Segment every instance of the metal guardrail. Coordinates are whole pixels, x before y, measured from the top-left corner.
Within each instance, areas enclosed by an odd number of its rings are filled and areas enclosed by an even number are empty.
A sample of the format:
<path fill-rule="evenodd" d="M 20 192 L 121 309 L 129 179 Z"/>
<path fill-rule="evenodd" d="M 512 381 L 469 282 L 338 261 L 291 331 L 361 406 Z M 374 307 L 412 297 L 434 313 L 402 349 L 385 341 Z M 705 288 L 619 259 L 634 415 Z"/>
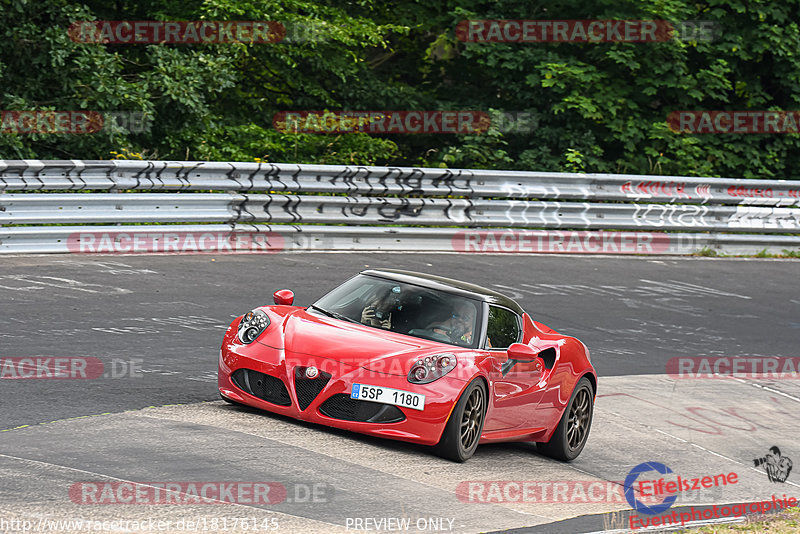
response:
<path fill-rule="evenodd" d="M 284 250 L 427 250 L 489 252 L 663 253 L 684 254 L 711 247 L 727 253 L 800 251 L 800 235 L 762 235 L 800 232 L 800 182 L 679 177 L 471 170 L 206 162 L 128 161 L 0 161 L 0 252 L 184 252 L 229 250 L 223 241 L 245 237 L 250 252 Z M 166 234 L 179 235 L 180 249 L 160 250 Z M 281 237 L 281 246 L 255 245 L 255 235 Z M 108 224 L 173 224 L 162 226 L 92 226 Z M 69 224 L 61 227 L 23 227 L 44 224 Z M 195 235 L 204 236 L 205 249 L 196 243 Z M 81 234 L 93 247 L 80 247 Z M 626 232 L 636 245 L 626 248 Z M 201 222 L 227 225 L 175 225 Z"/>
<path fill-rule="evenodd" d="M 81 190 L 109 191 L 136 190 L 194 191 L 201 190 L 236 192 L 261 191 L 382 195 L 460 196 L 471 198 L 517 198 L 551 200 L 646 201 L 662 203 L 740 204 L 771 206 L 800 206 L 800 181 L 654 176 L 649 175 L 593 174 L 479 170 L 256 163 L 140 161 L 122 160 L 98 161 L 40 161 L 36 160 L 0 161 L 0 193 L 14 191 Z"/>
<path fill-rule="evenodd" d="M 0 224 L 15 224 L 177 222 L 221 222 L 234 223 L 251 222 L 337 224 L 342 223 L 375 225 L 380 224 L 442 226 L 596 229 L 655 229 L 677 231 L 685 230 L 780 233 L 800 231 L 800 209 L 752 206 L 707 206 L 703 205 L 559 202 L 504 200 L 373 197 L 194 193 L 152 194 L 134 193 L 81 194 L 63 193 L 59 194 L 10 194 L 0 196 Z"/>

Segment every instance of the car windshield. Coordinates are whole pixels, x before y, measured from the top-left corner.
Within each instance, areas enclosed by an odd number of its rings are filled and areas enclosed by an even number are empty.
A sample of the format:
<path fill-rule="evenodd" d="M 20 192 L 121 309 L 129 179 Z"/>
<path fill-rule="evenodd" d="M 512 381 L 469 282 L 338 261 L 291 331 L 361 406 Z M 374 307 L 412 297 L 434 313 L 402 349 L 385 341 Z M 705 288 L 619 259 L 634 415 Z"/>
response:
<path fill-rule="evenodd" d="M 432 289 L 366 275 L 358 275 L 344 283 L 317 301 L 310 309 L 327 315 L 377 328 L 426 339 L 472 348 L 478 347 L 478 339 L 481 309 L 480 301 Z"/>

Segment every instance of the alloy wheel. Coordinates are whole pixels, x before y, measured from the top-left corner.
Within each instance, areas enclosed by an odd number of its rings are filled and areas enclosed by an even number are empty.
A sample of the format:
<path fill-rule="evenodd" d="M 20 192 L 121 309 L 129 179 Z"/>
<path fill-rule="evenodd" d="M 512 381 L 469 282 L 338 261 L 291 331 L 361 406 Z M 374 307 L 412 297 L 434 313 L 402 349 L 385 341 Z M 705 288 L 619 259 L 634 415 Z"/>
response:
<path fill-rule="evenodd" d="M 483 388 L 477 387 L 471 393 L 465 406 L 461 420 L 460 432 L 460 436 L 462 447 L 466 450 L 470 450 L 475 444 L 480 437 L 480 432 L 483 420 L 485 408 L 485 402 Z"/>
<path fill-rule="evenodd" d="M 567 436 L 567 442 L 569 447 L 574 450 L 580 446 L 584 441 L 589 429 L 589 424 L 591 401 L 589 390 L 584 388 L 579 391 L 570 408 L 568 419 Z"/>

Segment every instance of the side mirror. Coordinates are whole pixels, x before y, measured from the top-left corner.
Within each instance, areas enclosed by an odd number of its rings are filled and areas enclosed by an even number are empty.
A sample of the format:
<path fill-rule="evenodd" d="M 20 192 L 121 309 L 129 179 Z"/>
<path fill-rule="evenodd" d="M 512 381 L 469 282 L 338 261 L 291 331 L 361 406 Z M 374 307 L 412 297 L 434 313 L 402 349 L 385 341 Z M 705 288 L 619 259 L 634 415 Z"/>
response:
<path fill-rule="evenodd" d="M 501 367 L 501 373 L 505 377 L 518 362 L 537 362 L 536 370 L 531 372 L 540 376 L 544 366 L 542 355 L 549 351 L 554 351 L 554 348 L 548 348 L 543 351 L 539 352 L 530 346 L 525 344 L 518 343 L 514 343 L 507 349 L 508 359 Z"/>
<path fill-rule="evenodd" d="M 276 305 L 285 305 L 292 306 L 294 297 L 293 291 L 286 289 L 276 291 L 273 295 L 273 300 Z"/>
<path fill-rule="evenodd" d="M 513 343 L 507 350 L 508 356 L 510 360 L 523 361 L 528 362 L 535 361 L 538 356 L 538 352 L 529 345 L 520 343 Z"/>

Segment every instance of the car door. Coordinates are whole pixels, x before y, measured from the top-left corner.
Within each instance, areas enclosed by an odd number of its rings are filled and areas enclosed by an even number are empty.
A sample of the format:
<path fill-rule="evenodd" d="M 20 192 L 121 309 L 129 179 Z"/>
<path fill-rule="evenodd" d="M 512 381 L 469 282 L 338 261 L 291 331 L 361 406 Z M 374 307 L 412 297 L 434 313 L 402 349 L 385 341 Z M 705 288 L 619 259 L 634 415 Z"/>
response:
<path fill-rule="evenodd" d="M 543 394 L 545 382 L 541 380 L 543 368 L 540 361 L 522 362 L 523 361 L 509 362 L 506 350 L 511 345 L 522 341 L 522 321 L 520 316 L 510 309 L 494 305 L 488 305 L 487 322 L 487 336 L 485 349 L 493 355 L 494 363 L 490 376 L 490 400 L 492 407 L 492 416 L 486 420 L 484 431 L 521 429 L 532 427 L 533 413 Z"/>

